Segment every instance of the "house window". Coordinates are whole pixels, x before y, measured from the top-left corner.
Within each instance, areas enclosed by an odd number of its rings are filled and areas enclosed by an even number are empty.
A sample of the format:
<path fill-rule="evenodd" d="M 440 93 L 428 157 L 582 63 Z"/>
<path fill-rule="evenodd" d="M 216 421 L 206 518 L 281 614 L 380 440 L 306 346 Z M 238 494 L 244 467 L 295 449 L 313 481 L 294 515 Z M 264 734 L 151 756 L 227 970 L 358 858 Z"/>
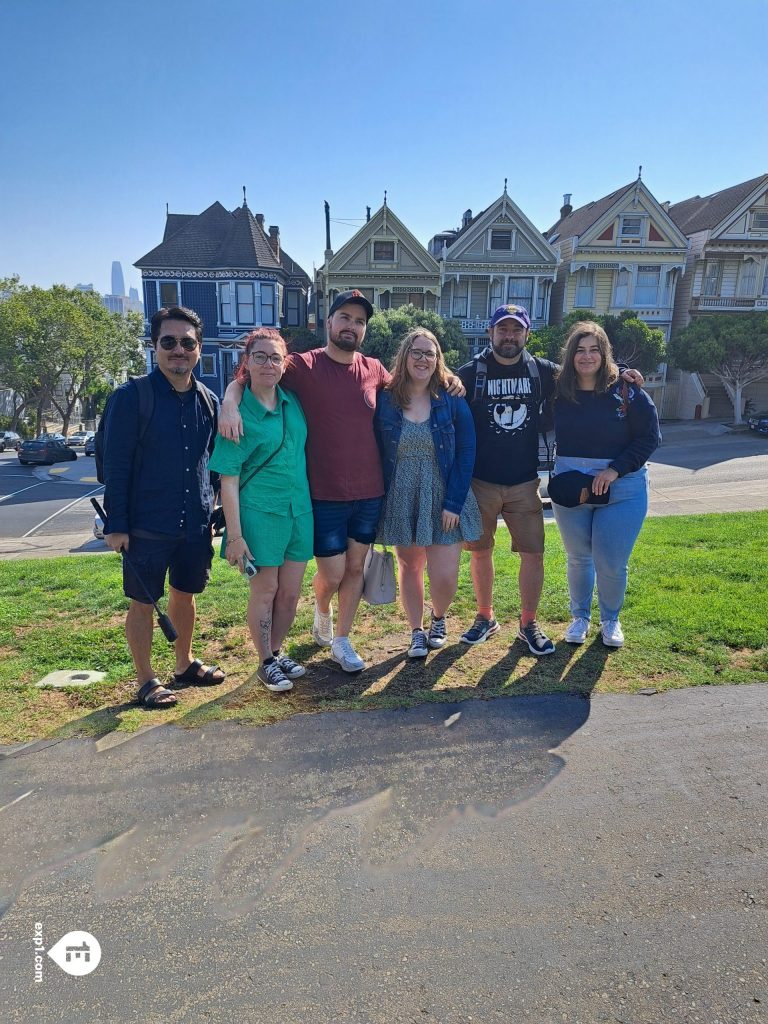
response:
<path fill-rule="evenodd" d="M 490 246 L 490 250 L 509 251 L 513 249 L 513 230 L 491 229 Z"/>
<path fill-rule="evenodd" d="M 757 262 L 753 259 L 746 259 L 740 267 L 737 288 L 737 296 L 750 298 L 756 296 L 757 274 Z"/>
<path fill-rule="evenodd" d="M 489 313 L 489 317 L 502 303 L 502 284 L 501 279 L 495 277 L 492 281 L 490 290 Z"/>
<path fill-rule="evenodd" d="M 623 269 L 617 272 L 615 280 L 613 301 L 612 305 L 617 308 L 626 308 L 629 304 L 629 297 L 631 276 L 629 270 Z"/>
<path fill-rule="evenodd" d="M 373 261 L 394 262 L 395 258 L 395 245 L 394 241 L 374 241 L 373 246 Z"/>
<path fill-rule="evenodd" d="M 407 297 L 408 303 L 414 306 L 419 309 L 424 309 L 424 297 L 423 293 L 409 293 Z"/>
<path fill-rule="evenodd" d="M 762 295 L 768 295 L 768 259 L 766 259 L 765 268 L 763 279 L 762 290 Z"/>
<path fill-rule="evenodd" d="M 533 288 L 533 278 L 510 278 L 508 282 L 508 295 L 507 302 L 523 306 L 530 312 Z"/>
<path fill-rule="evenodd" d="M 300 326 L 299 313 L 299 292 L 296 290 L 286 290 L 285 295 L 286 325 L 290 327 Z"/>
<path fill-rule="evenodd" d="M 261 284 L 261 324 L 268 326 L 275 326 L 275 286 L 271 284 Z"/>
<path fill-rule="evenodd" d="M 704 296 L 718 296 L 720 292 L 720 285 L 722 265 L 720 261 L 707 261 L 705 267 L 702 294 Z"/>
<path fill-rule="evenodd" d="M 242 324 L 253 325 L 255 322 L 255 313 L 253 283 L 237 283 L 236 287 L 237 307 L 237 323 Z"/>
<path fill-rule="evenodd" d="M 178 286 L 177 282 L 159 282 L 159 300 L 160 306 L 165 308 L 179 305 Z"/>
<path fill-rule="evenodd" d="M 203 354 L 201 357 L 201 376 L 216 376 L 215 355 L 211 354 Z"/>
<path fill-rule="evenodd" d="M 468 281 L 463 281 L 454 281 L 453 286 L 452 317 L 467 317 Z"/>
<path fill-rule="evenodd" d="M 379 293 L 379 308 L 383 310 L 384 309 L 389 309 L 391 302 L 391 295 L 389 290 L 385 290 Z"/>
<path fill-rule="evenodd" d="M 219 285 L 219 315 L 221 324 L 232 324 L 231 286 L 229 283 L 223 283 Z"/>
<path fill-rule="evenodd" d="M 639 216 L 623 216 L 621 219 L 621 227 L 620 234 L 623 236 L 641 237 L 642 218 Z"/>
<path fill-rule="evenodd" d="M 637 276 L 634 300 L 634 305 L 656 305 L 658 301 L 660 270 L 660 266 L 639 266 L 637 270 Z"/>
<path fill-rule="evenodd" d="M 586 268 L 582 268 L 578 271 L 576 284 L 575 303 L 575 308 L 591 308 L 594 304 L 594 279 L 595 271 Z"/>
<path fill-rule="evenodd" d="M 752 229 L 761 231 L 768 230 L 768 212 L 754 212 L 752 218 Z"/>

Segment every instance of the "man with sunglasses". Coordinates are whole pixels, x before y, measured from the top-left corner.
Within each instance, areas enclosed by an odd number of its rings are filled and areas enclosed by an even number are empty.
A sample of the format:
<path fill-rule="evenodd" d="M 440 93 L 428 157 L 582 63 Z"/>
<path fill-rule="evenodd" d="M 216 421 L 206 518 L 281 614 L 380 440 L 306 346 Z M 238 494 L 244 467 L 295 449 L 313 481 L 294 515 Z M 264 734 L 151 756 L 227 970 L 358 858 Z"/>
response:
<path fill-rule="evenodd" d="M 210 519 L 215 498 L 208 465 L 217 429 L 218 399 L 192 374 L 202 352 L 203 324 L 194 311 L 178 306 L 159 309 L 150 322 L 157 367 L 146 377 L 132 380 L 118 388 L 109 399 L 104 424 L 105 540 L 111 550 L 128 554 L 123 561 L 124 594 L 131 600 L 126 619 L 126 635 L 139 682 L 138 701 L 149 708 L 165 708 L 177 703 L 175 694 L 160 684 L 150 664 L 154 613 L 145 588 L 156 602 L 164 594 L 165 578 L 169 576 L 168 614 L 177 631 L 175 681 L 191 685 L 215 685 L 222 682 L 225 674 L 216 666 L 208 667 L 192 657 L 191 645 L 196 613 L 195 595 L 203 591 L 209 578 L 212 558 Z"/>

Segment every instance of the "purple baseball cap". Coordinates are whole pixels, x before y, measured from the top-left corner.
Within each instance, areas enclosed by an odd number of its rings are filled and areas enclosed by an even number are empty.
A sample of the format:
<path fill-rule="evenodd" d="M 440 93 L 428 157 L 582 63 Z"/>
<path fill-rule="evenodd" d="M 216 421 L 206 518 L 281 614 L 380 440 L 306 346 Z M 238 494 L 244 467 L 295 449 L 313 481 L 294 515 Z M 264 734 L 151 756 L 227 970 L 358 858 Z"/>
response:
<path fill-rule="evenodd" d="M 531 326 L 531 320 L 528 312 L 523 306 L 511 304 L 498 307 L 493 314 L 490 320 L 489 327 L 493 328 L 502 320 L 511 318 L 521 324 L 526 330 L 530 330 Z"/>

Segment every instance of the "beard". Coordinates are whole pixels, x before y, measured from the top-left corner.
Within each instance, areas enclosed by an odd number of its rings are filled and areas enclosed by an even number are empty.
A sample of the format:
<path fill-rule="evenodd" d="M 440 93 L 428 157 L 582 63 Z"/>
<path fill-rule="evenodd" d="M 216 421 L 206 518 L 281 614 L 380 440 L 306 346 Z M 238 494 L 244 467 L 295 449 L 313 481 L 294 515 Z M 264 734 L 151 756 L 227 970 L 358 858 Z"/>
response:
<path fill-rule="evenodd" d="M 343 351 L 350 352 L 358 351 L 361 347 L 362 341 L 358 342 L 356 336 L 346 333 L 341 332 L 336 335 L 332 334 L 330 338 L 331 342 L 338 348 Z"/>
<path fill-rule="evenodd" d="M 494 352 L 503 358 L 510 359 L 514 358 L 520 354 L 525 346 L 525 341 L 520 342 L 512 340 L 507 340 L 499 342 L 492 340 L 491 345 Z"/>
<path fill-rule="evenodd" d="M 170 373 L 177 375 L 186 375 L 189 371 L 189 367 L 188 363 L 185 359 L 183 362 L 179 362 L 175 361 L 170 364 L 168 368 Z"/>

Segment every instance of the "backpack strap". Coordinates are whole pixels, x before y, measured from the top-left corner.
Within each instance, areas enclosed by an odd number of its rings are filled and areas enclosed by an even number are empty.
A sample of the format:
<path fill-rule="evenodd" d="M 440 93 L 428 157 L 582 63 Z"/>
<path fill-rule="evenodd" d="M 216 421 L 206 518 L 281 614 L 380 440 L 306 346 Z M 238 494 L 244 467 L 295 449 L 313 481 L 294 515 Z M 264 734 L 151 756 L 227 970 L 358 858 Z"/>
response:
<path fill-rule="evenodd" d="M 472 404 L 482 400 L 485 390 L 488 370 L 487 357 L 491 349 L 487 346 L 484 350 L 474 357 L 475 366 L 475 382 L 474 391 L 472 399 Z"/>

